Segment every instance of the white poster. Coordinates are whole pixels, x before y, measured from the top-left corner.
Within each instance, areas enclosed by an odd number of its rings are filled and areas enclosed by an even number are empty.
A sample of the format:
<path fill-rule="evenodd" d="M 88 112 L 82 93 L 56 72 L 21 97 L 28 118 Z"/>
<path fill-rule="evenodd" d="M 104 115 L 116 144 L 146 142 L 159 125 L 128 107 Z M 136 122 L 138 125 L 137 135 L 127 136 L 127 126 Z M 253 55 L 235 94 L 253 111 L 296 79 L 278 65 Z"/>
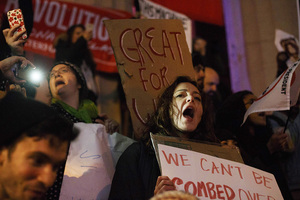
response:
<path fill-rule="evenodd" d="M 106 132 L 105 127 L 101 124 L 74 123 L 74 127 L 79 129 L 79 135 L 75 140 L 71 142 L 68 156 L 65 168 L 64 176 L 60 195 L 60 199 L 64 200 L 68 199 L 73 200 L 106 200 L 108 198 L 115 169 L 115 164 L 122 153 L 130 144 L 134 142 L 133 140 L 117 133 L 111 135 Z"/>
<path fill-rule="evenodd" d="M 235 200 L 249 200 L 253 199 L 270 200 L 283 200 L 282 196 L 274 176 L 271 174 L 263 171 L 240 163 L 227 160 L 192 151 L 182 149 L 164 145 L 158 143 L 160 161 L 162 170 L 162 175 L 168 176 L 173 182 L 177 188 L 177 190 L 182 190 L 190 193 L 198 197 L 202 200 L 218 199 Z"/>
<path fill-rule="evenodd" d="M 187 16 L 177 12 L 169 9 L 161 5 L 152 2 L 148 0 L 139 0 L 140 9 L 143 16 L 149 19 L 178 19 L 182 21 L 185 34 L 189 50 L 192 52 L 192 24 L 191 19 L 187 17 Z"/>
<path fill-rule="evenodd" d="M 300 90 L 300 68 L 298 68 L 300 61 L 299 59 L 298 61 L 288 68 L 260 95 L 249 108 L 246 112 L 244 116 L 244 123 L 249 115 L 252 113 L 257 112 L 272 111 L 289 110 L 291 106 L 295 105 L 297 102 Z"/>

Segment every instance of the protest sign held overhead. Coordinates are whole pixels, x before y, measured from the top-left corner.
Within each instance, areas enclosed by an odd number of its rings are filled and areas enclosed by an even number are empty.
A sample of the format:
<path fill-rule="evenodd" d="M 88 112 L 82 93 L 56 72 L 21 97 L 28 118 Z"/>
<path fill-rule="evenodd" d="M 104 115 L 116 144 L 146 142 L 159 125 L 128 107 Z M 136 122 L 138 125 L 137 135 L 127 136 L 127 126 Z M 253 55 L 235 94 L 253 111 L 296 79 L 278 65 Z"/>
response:
<path fill-rule="evenodd" d="M 217 199 L 238 200 L 283 200 L 282 196 L 274 176 L 271 174 L 255 168 L 236 162 L 231 161 L 200 153 L 174 147 L 158 144 L 159 154 L 162 172 L 162 175 L 169 177 L 175 185 L 178 190 L 182 190 L 190 193 L 203 200 Z"/>
<path fill-rule="evenodd" d="M 178 75 L 187 75 L 194 79 L 194 70 L 192 64 L 191 56 L 187 44 L 181 20 L 166 20 L 144 19 L 132 19 L 130 20 L 110 20 L 104 21 L 105 25 L 110 37 L 123 87 L 126 95 L 127 105 L 130 111 L 136 136 L 139 137 L 142 130 L 149 116 L 156 108 L 156 103 L 158 95 L 162 93 L 164 89 L 170 85 Z"/>
<path fill-rule="evenodd" d="M 299 69 L 300 60 L 299 60 L 288 68 L 263 92 L 248 109 L 244 116 L 244 123 L 249 115 L 255 112 L 272 111 L 289 110 L 291 106 L 295 105 L 297 102 L 300 90 L 300 67 Z"/>

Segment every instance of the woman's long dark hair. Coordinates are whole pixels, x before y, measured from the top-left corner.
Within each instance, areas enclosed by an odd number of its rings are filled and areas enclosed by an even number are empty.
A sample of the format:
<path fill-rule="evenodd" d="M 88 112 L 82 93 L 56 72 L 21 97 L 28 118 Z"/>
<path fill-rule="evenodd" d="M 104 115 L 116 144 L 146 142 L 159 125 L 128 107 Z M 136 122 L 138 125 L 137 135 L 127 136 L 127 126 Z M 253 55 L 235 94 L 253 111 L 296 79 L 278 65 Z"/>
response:
<path fill-rule="evenodd" d="M 148 144 L 149 143 L 150 133 L 151 132 L 154 134 L 159 133 L 163 135 L 170 136 L 176 136 L 172 132 L 174 127 L 170 114 L 170 110 L 172 109 L 173 95 L 176 88 L 180 83 L 190 83 L 196 87 L 197 87 L 196 81 L 192 81 L 190 77 L 184 76 L 179 76 L 169 87 L 165 89 L 165 90 L 160 97 L 157 105 L 157 109 L 152 115 L 148 121 L 144 132 L 142 140 Z M 210 117 L 211 113 L 207 109 L 205 104 L 206 100 L 205 97 L 201 93 L 202 98 L 203 112 L 202 119 L 195 130 L 192 134 L 192 139 L 202 140 L 212 142 L 216 142 L 218 141 L 214 133 L 213 128 L 213 122 L 211 121 L 212 117 Z"/>
<path fill-rule="evenodd" d="M 76 25 L 72 25 L 67 31 L 68 38 L 67 42 L 70 46 L 72 44 L 72 40 L 73 34 L 76 28 L 79 27 L 83 29 L 84 30 L 85 30 L 85 26 L 82 24 L 74 24 Z"/>

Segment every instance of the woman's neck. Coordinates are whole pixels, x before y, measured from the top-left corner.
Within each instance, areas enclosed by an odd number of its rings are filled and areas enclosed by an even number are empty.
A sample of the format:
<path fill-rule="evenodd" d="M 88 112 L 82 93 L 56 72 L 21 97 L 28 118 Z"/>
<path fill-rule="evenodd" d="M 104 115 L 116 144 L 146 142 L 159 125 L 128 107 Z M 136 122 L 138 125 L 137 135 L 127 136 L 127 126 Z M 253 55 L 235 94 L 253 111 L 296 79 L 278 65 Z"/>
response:
<path fill-rule="evenodd" d="M 190 132 L 183 132 L 175 128 L 173 128 L 171 135 L 171 136 L 183 138 L 189 139 L 191 134 Z"/>
<path fill-rule="evenodd" d="M 62 101 L 72 107 L 76 109 L 76 111 L 79 107 L 80 101 L 79 102 L 79 97 L 75 97 L 75 99 L 72 95 L 71 97 L 69 96 L 67 97 L 58 97 L 57 99 L 61 100 Z"/>

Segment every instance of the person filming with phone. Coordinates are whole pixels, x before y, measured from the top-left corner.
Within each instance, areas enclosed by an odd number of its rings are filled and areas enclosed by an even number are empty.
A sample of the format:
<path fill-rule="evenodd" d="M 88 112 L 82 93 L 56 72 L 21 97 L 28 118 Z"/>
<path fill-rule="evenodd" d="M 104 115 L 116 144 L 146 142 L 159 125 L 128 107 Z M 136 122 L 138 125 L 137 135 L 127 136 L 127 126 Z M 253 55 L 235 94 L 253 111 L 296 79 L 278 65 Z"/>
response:
<path fill-rule="evenodd" d="M 91 70 L 93 73 L 96 67 L 96 63 L 94 62 L 92 54 L 90 50 L 89 51 L 88 43 L 92 38 L 92 29 L 93 29 L 91 25 L 86 28 L 83 24 L 77 24 L 72 26 L 68 29 L 66 33 L 63 33 L 58 36 L 54 41 L 54 46 L 56 50 L 55 59 L 56 62 L 62 61 L 66 61 L 76 65 L 76 66 L 81 67 L 84 61 Z"/>
<path fill-rule="evenodd" d="M 17 63 L 18 66 L 19 64 L 19 68 L 22 69 L 26 67 L 28 67 L 34 69 L 36 68 L 30 61 L 23 57 L 19 56 L 12 56 L 0 61 L 0 91 L 2 91 L 3 92 L 0 94 L 4 94 L 4 92 L 3 91 L 12 90 L 18 91 L 24 93 L 22 94 L 26 96 L 26 90 L 20 86 L 26 82 L 26 80 L 16 77 L 13 69 Z M 3 96 L 4 95 L 0 95 L 1 96 Z"/>

